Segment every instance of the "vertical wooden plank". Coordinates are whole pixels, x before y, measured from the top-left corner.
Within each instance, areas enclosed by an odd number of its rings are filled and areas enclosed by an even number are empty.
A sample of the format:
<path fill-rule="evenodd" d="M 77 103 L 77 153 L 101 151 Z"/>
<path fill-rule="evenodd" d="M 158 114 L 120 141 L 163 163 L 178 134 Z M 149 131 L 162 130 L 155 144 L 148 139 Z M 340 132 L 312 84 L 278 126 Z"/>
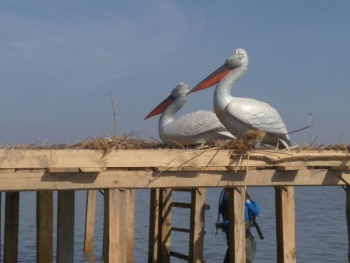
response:
<path fill-rule="evenodd" d="M 275 191 L 276 217 L 276 226 L 277 248 L 277 263 L 296 263 L 296 256 L 295 233 L 295 214 L 294 191 L 294 187 L 275 187 Z"/>
<path fill-rule="evenodd" d="M 104 202 L 104 243 L 103 248 L 104 250 L 103 255 L 104 259 L 104 263 L 126 262 L 126 228 L 126 190 L 120 189 L 105 189 Z"/>
<path fill-rule="evenodd" d="M 2 224 L 2 201 L 1 196 L 2 198 L 2 192 L 0 192 L 0 260 L 1 262 L 1 258 L 2 252 L 1 254 L 2 250 L 1 252 L 2 245 L 1 247 L 2 241 L 2 237 L 1 239 L 2 235 L 1 236 L 2 232 L 2 226 L 1 228 Z"/>
<path fill-rule="evenodd" d="M 228 197 L 230 206 L 229 213 L 229 219 L 230 223 L 229 236 L 230 258 L 229 263 L 246 263 L 246 250 L 245 227 L 245 216 L 244 193 L 245 190 L 244 187 L 237 187 L 235 188 L 230 188 Z"/>
<path fill-rule="evenodd" d="M 160 190 L 158 189 L 151 189 L 150 192 L 150 204 L 149 225 L 149 242 L 148 259 L 148 263 L 155 263 L 159 262 L 158 259 L 158 246 L 159 232 L 158 234 L 159 228 L 159 194 Z"/>
<path fill-rule="evenodd" d="M 206 188 L 200 188 L 196 189 L 191 189 L 191 206 L 190 227 L 190 231 L 189 254 L 189 263 L 202 263 L 203 261 L 204 234 L 204 228 L 205 210 L 204 208 L 207 190 Z"/>
<path fill-rule="evenodd" d="M 172 194 L 171 189 L 161 189 L 160 192 L 160 208 L 159 231 L 159 241 L 158 256 L 159 262 L 165 263 L 169 263 L 170 261 L 170 249 L 171 227 L 171 212 Z"/>
<path fill-rule="evenodd" d="M 37 263 L 53 263 L 53 191 L 37 191 L 37 216 L 36 220 L 37 226 L 36 232 L 37 234 L 36 239 L 37 237 L 37 253 L 36 255 L 37 259 Z"/>
<path fill-rule="evenodd" d="M 74 218 L 75 196 L 75 191 L 58 191 L 58 199 L 57 222 L 57 254 L 56 258 L 58 263 L 73 263 L 74 259 Z"/>
<path fill-rule="evenodd" d="M 84 252 L 87 253 L 91 253 L 93 252 L 94 240 L 94 234 L 95 220 L 96 200 L 96 196 L 97 190 L 87 190 L 86 207 L 85 229 L 84 246 Z"/>
<path fill-rule="evenodd" d="M 350 187 L 348 184 L 346 187 L 346 218 L 347 222 L 348 238 L 348 262 L 350 262 Z"/>
<path fill-rule="evenodd" d="M 135 189 L 127 189 L 126 196 L 126 261 L 127 263 L 131 263 L 133 262 L 133 258 L 134 238 L 134 227 L 135 217 L 134 219 L 135 213 Z"/>
<path fill-rule="evenodd" d="M 20 195 L 19 192 L 6 192 L 5 209 L 5 230 L 4 234 L 5 238 L 4 243 L 4 263 L 17 263 L 18 257 L 18 236 L 19 214 L 19 199 Z"/>

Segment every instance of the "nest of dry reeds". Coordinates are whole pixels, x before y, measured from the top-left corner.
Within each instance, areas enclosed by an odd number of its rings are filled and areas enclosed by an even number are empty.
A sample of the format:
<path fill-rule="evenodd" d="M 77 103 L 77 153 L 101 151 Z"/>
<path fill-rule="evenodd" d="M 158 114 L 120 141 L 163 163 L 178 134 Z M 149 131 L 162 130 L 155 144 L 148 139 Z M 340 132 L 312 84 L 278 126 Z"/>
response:
<path fill-rule="evenodd" d="M 47 140 L 43 141 L 37 138 L 36 142 L 32 144 L 26 144 L 8 145 L 7 143 L 3 143 L 0 145 L 0 149 L 84 149 L 110 151 L 122 149 L 122 150 L 153 149 L 209 149 L 213 148 L 237 150 L 242 151 L 274 149 L 276 148 L 272 146 L 259 144 L 259 141 L 265 136 L 265 132 L 261 131 L 249 131 L 243 137 L 229 141 L 217 141 L 210 144 L 206 144 L 185 146 L 171 146 L 157 141 L 151 137 L 152 141 L 141 139 L 138 137 L 136 132 L 132 132 L 121 137 L 110 135 L 106 137 L 90 137 L 82 141 L 79 141 L 72 144 L 55 144 L 49 145 Z M 293 150 L 337 150 L 350 152 L 350 145 L 341 144 L 329 145 L 323 145 L 311 146 L 304 142 L 302 146 L 296 145 L 290 148 Z"/>

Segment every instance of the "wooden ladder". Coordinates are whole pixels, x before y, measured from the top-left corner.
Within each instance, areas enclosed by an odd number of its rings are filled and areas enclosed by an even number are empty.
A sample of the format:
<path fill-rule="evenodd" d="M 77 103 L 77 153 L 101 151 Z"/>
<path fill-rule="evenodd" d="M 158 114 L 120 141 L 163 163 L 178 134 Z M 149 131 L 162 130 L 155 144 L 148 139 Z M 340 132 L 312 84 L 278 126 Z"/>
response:
<path fill-rule="evenodd" d="M 170 257 L 175 257 L 191 263 L 204 263 L 203 256 L 204 227 L 205 211 L 210 209 L 209 205 L 205 205 L 205 201 L 207 189 L 203 188 L 195 188 L 191 189 L 151 189 L 150 224 L 149 247 L 149 252 L 148 263 L 158 263 L 162 262 L 166 263 L 170 263 Z M 176 232 L 189 233 L 189 255 L 185 255 L 171 250 L 170 245 L 171 232 Z M 171 207 L 190 209 L 190 229 L 178 228 L 171 225 Z M 191 203 L 172 202 L 172 191 L 176 191 L 189 192 L 191 195 Z"/>

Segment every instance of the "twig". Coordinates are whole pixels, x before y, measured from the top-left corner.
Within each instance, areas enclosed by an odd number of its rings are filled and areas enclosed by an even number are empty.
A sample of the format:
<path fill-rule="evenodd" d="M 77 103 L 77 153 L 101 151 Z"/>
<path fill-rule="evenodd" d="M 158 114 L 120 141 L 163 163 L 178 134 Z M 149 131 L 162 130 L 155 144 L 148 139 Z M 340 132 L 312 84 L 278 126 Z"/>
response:
<path fill-rule="evenodd" d="M 174 140 L 175 143 L 184 149 L 185 149 L 185 147 L 179 143 L 175 141 Z"/>
<path fill-rule="evenodd" d="M 146 133 L 147 136 L 155 141 L 155 142 L 160 143 L 162 142 L 160 142 L 153 137 L 148 134 L 142 127 L 141 129 L 142 131 Z"/>
<path fill-rule="evenodd" d="M 345 133 L 346 129 L 346 127 L 343 132 L 341 134 L 338 140 L 338 144 L 340 140 L 344 133 Z"/>
<path fill-rule="evenodd" d="M 346 146 L 344 144 L 344 147 L 346 151 L 346 157 L 350 156 L 349 155 L 349 152 Z"/>
<path fill-rule="evenodd" d="M 33 135 L 33 137 L 37 139 L 38 141 L 42 142 L 42 146 L 41 144 L 42 147 L 47 143 L 48 139 L 47 139 L 44 141 L 43 141 L 37 137 Z M 34 146 L 37 142 L 35 144 L 31 144 Z"/>
<path fill-rule="evenodd" d="M 312 144 L 315 142 L 318 137 L 318 134 L 313 141 L 311 143 L 309 147 L 311 148 Z"/>
<path fill-rule="evenodd" d="M 3 148 L 5 145 L 6 148 L 10 148 L 10 147 L 7 142 L 1 142 L 2 144 L 0 147 L 1 148 Z"/>
<path fill-rule="evenodd" d="M 115 107 L 113 98 L 112 93 L 112 91 L 110 91 L 110 96 L 112 104 L 114 116 L 114 135 L 116 138 L 116 117 L 117 119 L 116 114 Z"/>
<path fill-rule="evenodd" d="M 127 140 L 129 137 L 134 136 L 140 132 L 141 131 L 135 132 L 133 131 L 131 132 L 127 135 L 125 135 L 124 140 Z"/>

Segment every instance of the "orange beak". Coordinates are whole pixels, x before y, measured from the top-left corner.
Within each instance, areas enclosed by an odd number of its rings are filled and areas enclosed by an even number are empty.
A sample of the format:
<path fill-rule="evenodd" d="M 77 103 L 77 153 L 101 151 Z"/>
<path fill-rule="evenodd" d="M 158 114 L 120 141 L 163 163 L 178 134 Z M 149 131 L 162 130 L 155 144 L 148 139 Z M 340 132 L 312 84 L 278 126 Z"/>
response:
<path fill-rule="evenodd" d="M 161 114 L 175 99 L 176 98 L 172 95 L 170 95 L 163 101 L 154 109 L 146 116 L 144 120 L 146 120 L 148 118 Z"/>
<path fill-rule="evenodd" d="M 215 71 L 210 75 L 202 81 L 200 83 L 187 93 L 187 94 L 202 90 L 210 87 L 216 84 L 222 80 L 232 69 L 231 67 L 225 64 L 224 64 Z"/>

